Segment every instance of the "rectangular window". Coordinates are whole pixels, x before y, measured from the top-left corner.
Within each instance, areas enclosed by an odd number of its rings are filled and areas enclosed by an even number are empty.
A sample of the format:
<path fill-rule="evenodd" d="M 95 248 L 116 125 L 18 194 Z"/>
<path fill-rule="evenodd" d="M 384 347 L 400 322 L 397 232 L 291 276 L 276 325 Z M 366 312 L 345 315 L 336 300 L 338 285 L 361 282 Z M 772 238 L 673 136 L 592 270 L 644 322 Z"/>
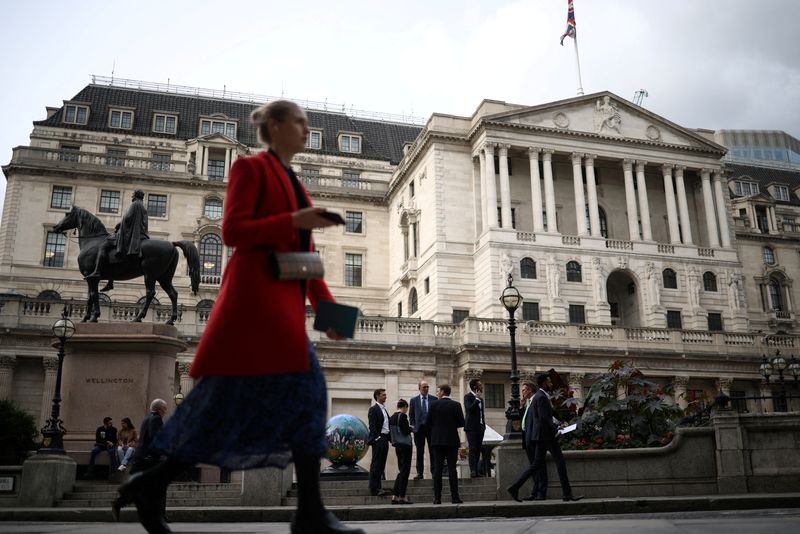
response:
<path fill-rule="evenodd" d="M 458 324 L 466 320 L 469 316 L 469 310 L 461 309 L 453 309 L 452 314 L 452 323 Z"/>
<path fill-rule="evenodd" d="M 63 145 L 60 147 L 59 158 L 60 161 L 77 162 L 79 161 L 80 146 L 76 145 Z"/>
<path fill-rule="evenodd" d="M 524 321 L 540 321 L 539 310 L 539 302 L 523 302 L 523 309 L 522 309 Z"/>
<path fill-rule="evenodd" d="M 789 196 L 788 187 L 784 186 L 775 186 L 776 198 L 778 200 L 785 201 L 789 201 Z"/>
<path fill-rule="evenodd" d="M 793 232 L 797 231 L 796 219 L 793 217 L 783 216 L 783 227 L 784 231 Z"/>
<path fill-rule="evenodd" d="M 119 212 L 121 199 L 121 195 L 119 191 L 101 190 L 100 198 L 99 211 L 101 213 L 106 213 L 115 214 Z"/>
<path fill-rule="evenodd" d="M 584 305 L 574 305 L 570 304 L 569 307 L 569 322 L 573 324 L 585 324 L 585 309 Z"/>
<path fill-rule="evenodd" d="M 734 390 L 730 390 L 730 396 L 731 408 L 739 413 L 747 413 L 747 402 L 745 398 L 746 395 L 744 391 Z"/>
<path fill-rule="evenodd" d="M 346 227 L 345 231 L 349 233 L 356 233 L 360 234 L 363 233 L 363 228 L 362 224 L 363 220 L 363 216 L 362 212 L 346 211 L 346 215 L 345 219 L 346 223 Z"/>
<path fill-rule="evenodd" d="M 64 263 L 66 242 L 66 236 L 62 233 L 48 231 L 46 238 L 46 243 L 43 264 L 46 267 L 63 267 Z"/>
<path fill-rule="evenodd" d="M 153 131 L 157 133 L 175 134 L 177 130 L 177 116 L 173 115 L 159 114 L 154 115 Z"/>
<path fill-rule="evenodd" d="M 232 123 L 226 123 L 225 132 L 226 137 L 227 137 L 231 139 L 236 139 L 236 125 Z"/>
<path fill-rule="evenodd" d="M 341 134 L 339 139 L 340 149 L 341 152 L 352 153 L 361 153 L 361 137 L 357 135 Z"/>
<path fill-rule="evenodd" d="M 111 110 L 109 117 L 109 127 L 123 129 L 131 129 L 133 120 L 133 111 Z"/>
<path fill-rule="evenodd" d="M 409 183 L 409 194 L 410 198 L 414 198 L 415 194 L 415 184 L 413 180 Z"/>
<path fill-rule="evenodd" d="M 306 148 L 313 149 L 317 150 L 322 148 L 321 143 L 322 132 L 315 130 L 311 130 L 307 139 L 306 144 Z"/>
<path fill-rule="evenodd" d="M 52 209 L 69 209 L 72 202 L 72 187 L 54 185 L 52 189 L 50 207 Z"/>
<path fill-rule="evenodd" d="M 345 253 L 345 285 L 351 287 L 362 287 L 363 256 L 360 254 Z"/>
<path fill-rule="evenodd" d="M 720 313 L 708 313 L 708 331 L 723 331 L 722 317 Z"/>
<path fill-rule="evenodd" d="M 303 183 L 309 186 L 320 186 L 320 168 L 308 168 L 304 166 L 299 176 Z"/>
<path fill-rule="evenodd" d="M 429 294 L 430 292 L 430 281 L 429 277 L 426 277 L 424 281 L 424 286 L 425 294 Z"/>
<path fill-rule="evenodd" d="M 170 171 L 171 165 L 171 154 L 153 153 L 152 156 L 151 169 L 159 171 Z"/>
<path fill-rule="evenodd" d="M 166 217 L 167 211 L 167 195 L 159 194 L 148 194 L 147 201 L 147 208 L 148 216 L 153 217 Z"/>
<path fill-rule="evenodd" d="M 218 133 L 226 136 L 232 139 L 236 138 L 236 122 L 220 121 L 204 119 L 200 121 L 200 135 L 208 135 L 212 133 Z"/>
<path fill-rule="evenodd" d="M 503 384 L 488 384 L 484 384 L 484 392 L 485 408 L 501 409 L 505 407 L 504 388 Z"/>
<path fill-rule="evenodd" d="M 223 181 L 224 179 L 225 164 L 224 160 L 208 160 L 208 166 L 207 173 L 209 181 Z"/>
<path fill-rule="evenodd" d="M 397 305 L 397 317 L 400 318 L 402 317 L 402 302 L 398 302 Z"/>
<path fill-rule="evenodd" d="M 123 149 L 112 149 L 108 148 L 106 152 L 106 165 L 116 167 L 125 167 L 125 159 L 127 155 L 127 151 Z"/>
<path fill-rule="evenodd" d="M 358 189 L 360 186 L 360 173 L 356 172 L 348 171 L 344 171 L 342 175 L 342 187 Z"/>
<path fill-rule="evenodd" d="M 87 122 L 89 109 L 87 106 L 75 105 L 66 105 L 63 118 L 63 122 L 69 124 L 74 124 L 85 125 Z"/>
<path fill-rule="evenodd" d="M 682 329 L 682 323 L 681 312 L 678 310 L 667 310 L 667 328 L 676 329 Z"/>

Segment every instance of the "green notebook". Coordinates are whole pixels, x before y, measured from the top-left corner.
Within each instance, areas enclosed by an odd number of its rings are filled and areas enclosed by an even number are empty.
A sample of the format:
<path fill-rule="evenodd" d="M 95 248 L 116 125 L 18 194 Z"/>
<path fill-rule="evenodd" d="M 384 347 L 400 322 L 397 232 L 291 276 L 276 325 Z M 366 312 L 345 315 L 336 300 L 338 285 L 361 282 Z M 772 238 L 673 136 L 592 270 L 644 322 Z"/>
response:
<path fill-rule="evenodd" d="M 359 313 L 359 309 L 357 307 L 340 304 L 331 301 L 319 300 L 317 304 L 316 317 L 313 325 L 314 329 L 325 333 L 329 328 L 333 328 L 339 335 L 348 338 L 353 338 Z"/>

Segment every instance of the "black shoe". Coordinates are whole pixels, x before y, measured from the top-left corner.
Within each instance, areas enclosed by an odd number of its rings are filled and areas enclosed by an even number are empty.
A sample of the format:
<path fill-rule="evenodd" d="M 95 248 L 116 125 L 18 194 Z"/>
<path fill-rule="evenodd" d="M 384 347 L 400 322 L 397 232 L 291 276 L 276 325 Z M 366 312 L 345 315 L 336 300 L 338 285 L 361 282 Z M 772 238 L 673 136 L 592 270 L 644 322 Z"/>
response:
<path fill-rule="evenodd" d="M 407 499 L 404 500 L 399 502 L 399 504 L 405 505 L 409 505 L 414 504 L 413 502 Z"/>
<path fill-rule="evenodd" d="M 393 505 L 400 505 L 404 503 L 401 501 L 396 500 L 392 500 L 391 503 Z"/>
<path fill-rule="evenodd" d="M 357 528 L 348 527 L 339 521 L 337 517 L 332 512 L 324 512 L 320 517 L 305 519 L 299 521 L 296 515 L 291 525 L 291 534 L 366 534 L 364 530 Z"/>
<path fill-rule="evenodd" d="M 434 505 L 438 505 L 442 504 L 441 499 L 439 498 L 435 498 L 433 502 Z"/>
<path fill-rule="evenodd" d="M 379 490 L 377 494 L 374 494 L 379 497 L 384 497 L 392 495 L 392 492 L 391 492 L 387 490 Z"/>
<path fill-rule="evenodd" d="M 160 499 L 157 493 L 149 492 L 146 494 L 140 494 L 135 497 L 135 502 L 140 522 L 145 529 L 150 534 L 171 534 L 171 531 L 161 513 L 160 506 Z"/>
<path fill-rule="evenodd" d="M 578 501 L 584 498 L 584 496 L 567 495 L 562 498 L 563 501 Z"/>
<path fill-rule="evenodd" d="M 451 500 L 452 505 L 453 504 L 462 504 L 464 501 L 459 498 L 455 498 Z"/>
<path fill-rule="evenodd" d="M 547 497 L 544 495 L 538 495 L 534 497 L 534 500 L 541 501 L 547 500 Z"/>
<path fill-rule="evenodd" d="M 518 494 L 519 491 L 518 488 L 510 487 L 507 490 L 514 500 L 518 502 L 524 502 L 520 498 Z"/>
<path fill-rule="evenodd" d="M 522 501 L 532 501 L 537 500 L 537 497 L 533 495 L 531 495 L 522 499 L 524 500 Z"/>
<path fill-rule="evenodd" d="M 105 286 L 101 289 L 100 288 L 99 292 L 105 292 L 110 291 L 114 289 L 114 285 L 113 280 L 109 280 Z"/>
<path fill-rule="evenodd" d="M 413 480 L 423 480 L 423 475 L 418 475 L 414 477 Z"/>

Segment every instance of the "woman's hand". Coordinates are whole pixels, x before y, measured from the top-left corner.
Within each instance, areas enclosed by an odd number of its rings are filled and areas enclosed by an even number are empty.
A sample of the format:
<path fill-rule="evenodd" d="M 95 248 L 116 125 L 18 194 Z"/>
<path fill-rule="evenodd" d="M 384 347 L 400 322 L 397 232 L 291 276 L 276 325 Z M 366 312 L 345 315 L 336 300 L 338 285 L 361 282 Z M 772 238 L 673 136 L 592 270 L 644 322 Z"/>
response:
<path fill-rule="evenodd" d="M 317 207 L 308 207 L 292 213 L 292 222 L 294 227 L 299 229 L 310 230 L 316 228 L 322 228 L 335 225 L 336 223 L 319 215 L 326 211 L 325 208 Z"/>
<path fill-rule="evenodd" d="M 345 339 L 344 337 L 339 335 L 334 328 L 329 328 L 326 332 L 327 337 L 333 340 L 339 341 Z"/>

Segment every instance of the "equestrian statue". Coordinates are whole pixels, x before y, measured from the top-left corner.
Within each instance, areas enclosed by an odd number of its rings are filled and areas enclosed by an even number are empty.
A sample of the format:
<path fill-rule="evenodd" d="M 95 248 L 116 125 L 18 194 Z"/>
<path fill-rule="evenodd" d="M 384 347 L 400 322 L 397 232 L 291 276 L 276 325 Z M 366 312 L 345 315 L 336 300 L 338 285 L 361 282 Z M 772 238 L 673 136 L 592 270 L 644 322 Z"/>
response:
<path fill-rule="evenodd" d="M 114 280 L 130 280 L 143 275 L 146 289 L 146 301 L 134 320 L 139 323 L 147 312 L 156 292 L 155 285 L 156 281 L 171 299 L 172 313 L 167 323 L 172 325 L 177 318 L 177 292 L 172 283 L 179 257 L 176 248 L 181 248 L 188 264 L 192 293 L 198 292 L 200 263 L 198 251 L 191 241 L 168 241 L 149 238 L 147 212 L 143 204 L 144 192 L 138 189 L 133 195 L 131 203 L 113 234 L 109 233 L 103 223 L 95 216 L 85 209 L 75 206 L 53 228 L 53 232 L 64 232 L 73 228 L 77 229 L 80 248 L 78 266 L 88 285 L 87 311 L 81 322 L 97 322 L 100 313 L 99 300 L 100 292 L 112 289 Z M 100 280 L 108 280 L 107 285 L 102 290 L 98 289 Z"/>

